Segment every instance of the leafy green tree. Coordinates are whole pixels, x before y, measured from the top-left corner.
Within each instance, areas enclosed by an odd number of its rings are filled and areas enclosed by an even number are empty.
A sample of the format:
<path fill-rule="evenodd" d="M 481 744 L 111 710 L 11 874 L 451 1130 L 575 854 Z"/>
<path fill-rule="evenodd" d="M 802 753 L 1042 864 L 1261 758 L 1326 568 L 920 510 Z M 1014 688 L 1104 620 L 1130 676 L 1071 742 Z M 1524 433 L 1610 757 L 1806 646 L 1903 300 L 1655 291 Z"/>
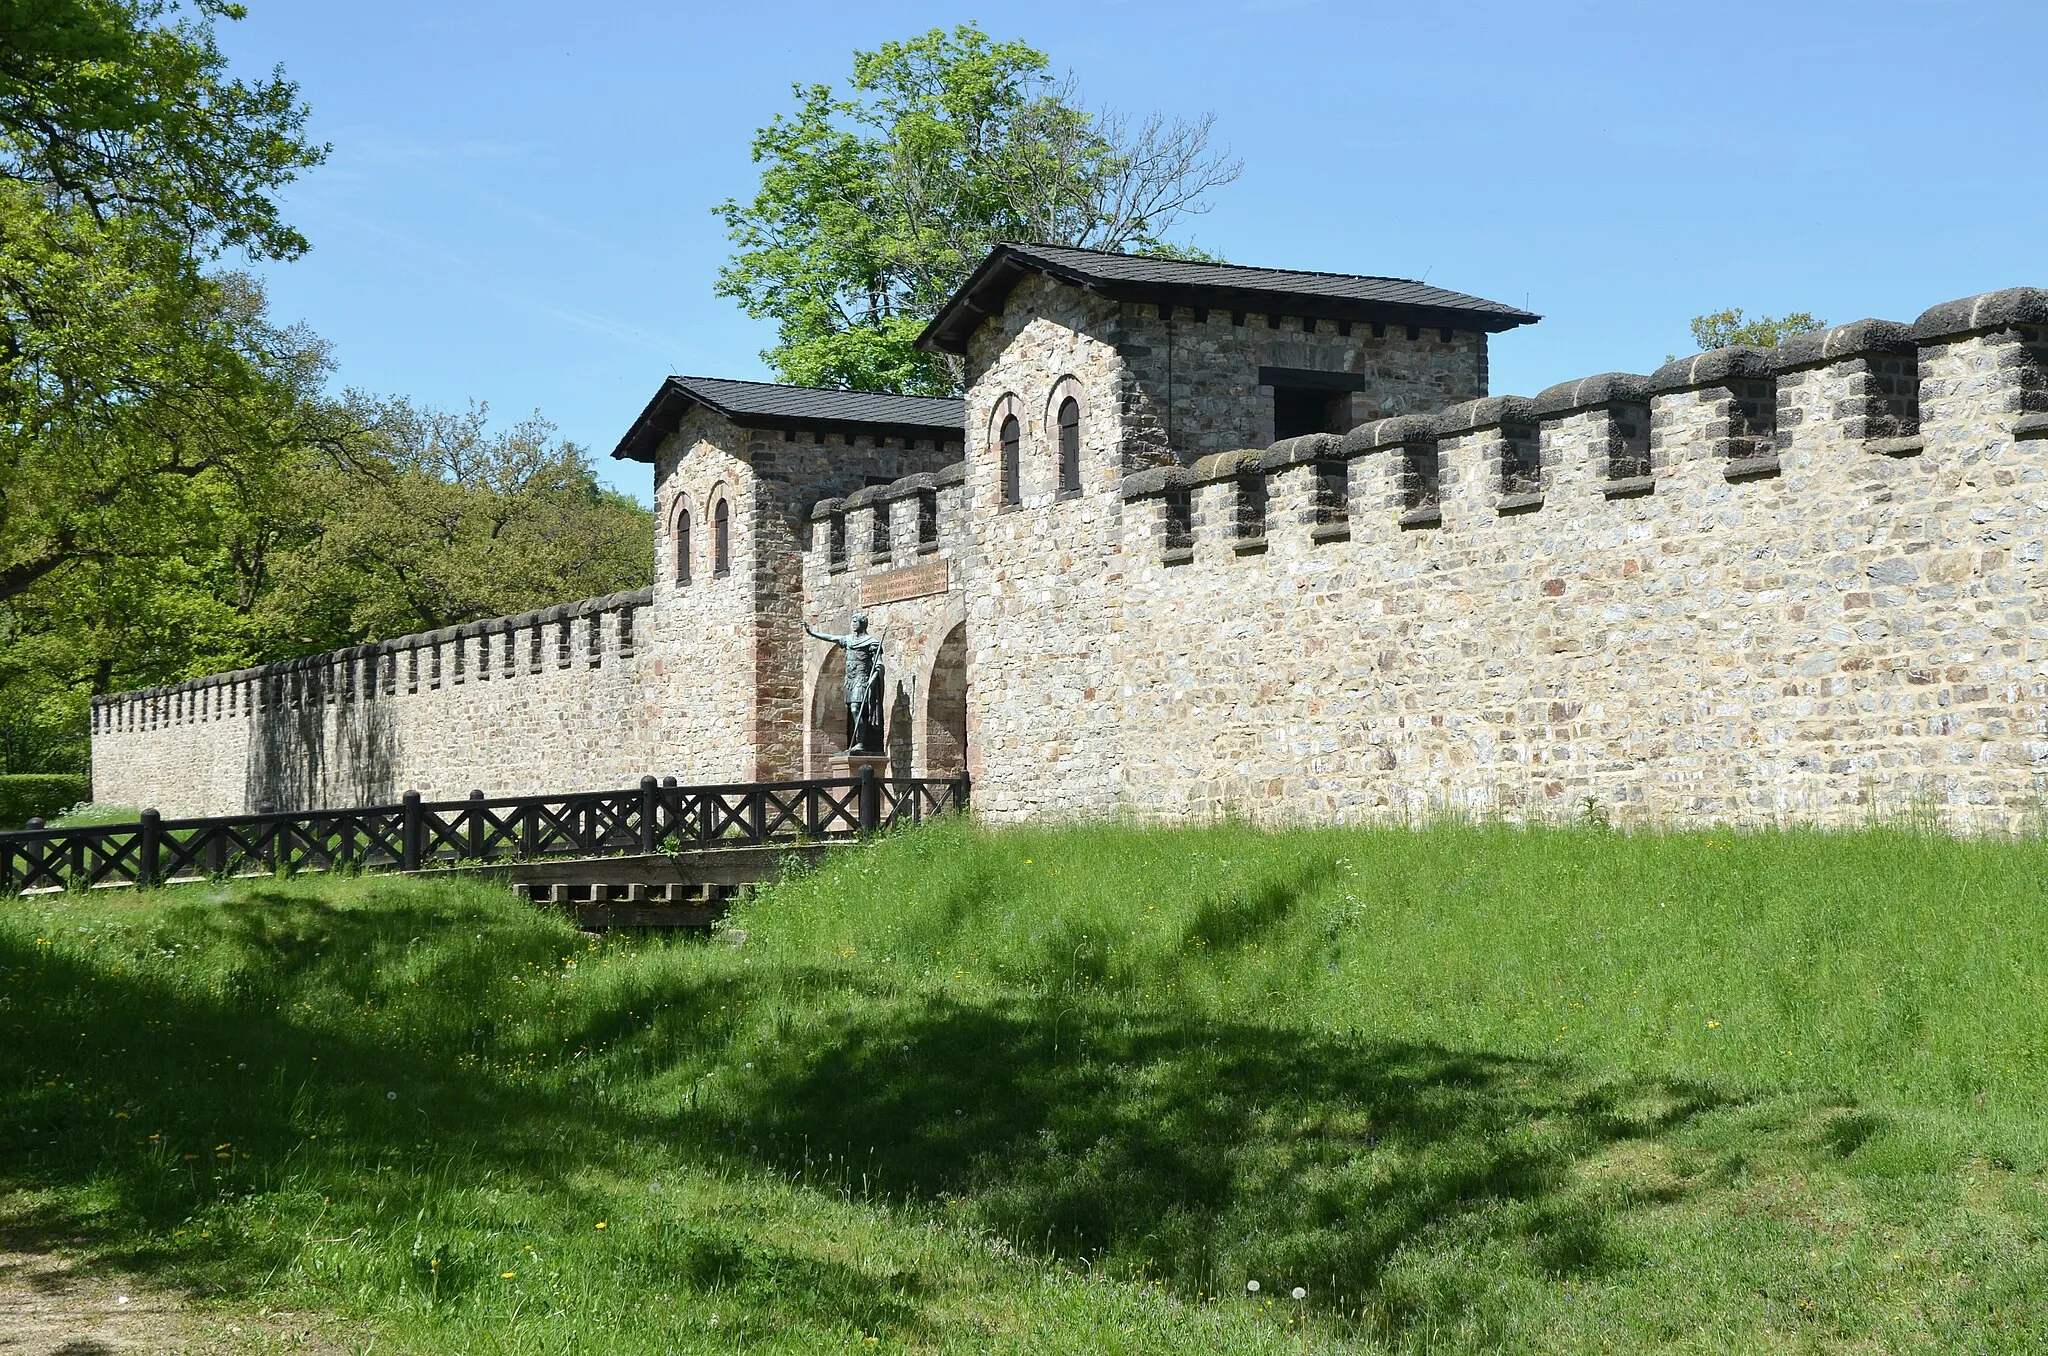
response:
<path fill-rule="evenodd" d="M 717 208 L 737 248 L 716 285 L 755 318 L 775 321 L 778 342 L 762 354 L 782 380 L 809 385 L 931 394 L 955 394 L 962 379 L 957 363 L 912 348 L 916 335 L 995 242 L 1009 240 L 1191 255 L 1168 239 L 1182 219 L 1207 210 L 1207 194 L 1235 179 L 1241 165 L 1210 145 L 1211 116 L 1188 123 L 1154 116 L 1135 123 L 1083 107 L 1072 82 L 1051 77 L 1047 55 L 1019 41 L 995 42 L 973 23 L 856 53 L 847 97 L 822 84 L 795 87 L 796 109 L 757 132 L 751 148 L 762 178 L 751 202 L 728 201 Z"/>
<path fill-rule="evenodd" d="M 71 562 L 145 556 L 175 528 L 192 481 L 213 467 L 267 455 L 232 418 L 268 380 L 265 333 L 247 333 L 235 283 L 207 274 L 206 263 L 232 247 L 259 257 L 292 258 L 306 242 L 279 219 L 274 193 L 326 153 L 303 139 L 304 109 L 281 74 L 251 85 L 230 77 L 213 35 L 214 19 L 241 17 L 241 8 L 214 0 L 0 0 L 0 603 Z"/>
<path fill-rule="evenodd" d="M 1733 308 L 1694 317 L 1690 322 L 1690 329 L 1700 352 L 1736 345 L 1774 346 L 1793 336 L 1817 331 L 1826 328 L 1826 323 L 1805 312 L 1789 313 L 1780 317 L 1761 316 L 1747 319 L 1742 309 Z"/>
<path fill-rule="evenodd" d="M 587 450 L 556 438 L 554 427 L 537 415 L 506 431 L 492 432 L 481 405 L 460 413 L 420 409 L 402 400 L 375 403 L 355 396 L 352 405 L 365 435 L 347 455 L 325 457 L 298 482 L 299 493 L 315 508 L 310 530 L 271 559 L 265 596 L 253 615 L 269 653 L 307 653 L 646 586 L 652 580 L 652 515 L 633 500 L 600 487 Z"/>

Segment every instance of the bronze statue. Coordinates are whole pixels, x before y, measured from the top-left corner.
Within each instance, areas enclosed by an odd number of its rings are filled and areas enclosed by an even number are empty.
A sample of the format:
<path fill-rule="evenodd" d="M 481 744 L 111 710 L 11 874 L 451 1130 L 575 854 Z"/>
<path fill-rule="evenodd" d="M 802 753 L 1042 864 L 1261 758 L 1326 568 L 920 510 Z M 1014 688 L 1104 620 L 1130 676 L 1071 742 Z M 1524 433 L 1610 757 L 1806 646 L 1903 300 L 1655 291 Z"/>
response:
<path fill-rule="evenodd" d="M 868 633 L 868 618 L 864 612 L 855 612 L 851 617 L 852 631 L 850 635 L 835 635 L 818 632 L 807 621 L 803 628 L 813 637 L 840 646 L 845 650 L 844 698 L 847 711 L 848 753 L 880 753 L 884 751 L 884 724 L 883 717 L 884 669 L 880 639 Z"/>

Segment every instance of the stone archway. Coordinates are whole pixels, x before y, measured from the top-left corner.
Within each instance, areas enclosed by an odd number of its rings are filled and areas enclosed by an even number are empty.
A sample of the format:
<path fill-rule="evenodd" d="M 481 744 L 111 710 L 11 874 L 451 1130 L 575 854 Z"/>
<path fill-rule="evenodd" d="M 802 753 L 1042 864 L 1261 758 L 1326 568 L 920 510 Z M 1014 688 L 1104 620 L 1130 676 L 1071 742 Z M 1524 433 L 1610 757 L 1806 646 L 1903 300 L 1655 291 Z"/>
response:
<path fill-rule="evenodd" d="M 923 723 L 925 775 L 931 777 L 951 777 L 963 774 L 967 767 L 967 651 L 964 621 L 954 625 L 944 638 L 933 661 L 924 694 L 924 719 Z"/>
<path fill-rule="evenodd" d="M 824 777 L 830 775 L 829 760 L 846 749 L 848 735 L 843 687 L 845 675 L 844 650 L 835 644 L 829 648 L 813 679 L 807 733 L 809 776 Z"/>

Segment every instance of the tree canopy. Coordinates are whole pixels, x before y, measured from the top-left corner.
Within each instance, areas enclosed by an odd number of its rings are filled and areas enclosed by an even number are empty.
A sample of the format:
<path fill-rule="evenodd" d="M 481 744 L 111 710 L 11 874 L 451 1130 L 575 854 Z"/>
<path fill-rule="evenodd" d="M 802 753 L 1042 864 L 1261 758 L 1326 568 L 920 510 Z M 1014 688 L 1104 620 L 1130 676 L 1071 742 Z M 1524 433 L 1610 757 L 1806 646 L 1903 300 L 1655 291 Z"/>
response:
<path fill-rule="evenodd" d="M 1825 322 L 1806 312 L 1788 313 L 1779 317 L 1763 315 L 1748 319 L 1741 308 L 1732 308 L 1694 317 L 1689 323 L 1696 344 L 1701 352 L 1734 345 L 1775 346 L 1790 337 L 1827 328 Z"/>
<path fill-rule="evenodd" d="M 213 27 L 244 12 L 219 0 L 0 0 L 0 772 L 77 770 L 84 762 L 86 697 L 643 584 L 651 571 L 651 518 L 634 503 L 599 489 L 588 455 L 536 420 L 494 435 L 480 410 L 450 415 L 359 395 L 329 396 L 326 346 L 304 328 L 276 325 L 257 284 L 224 266 L 224 255 L 290 260 L 308 243 L 280 214 L 276 193 L 327 154 L 305 136 L 306 109 L 281 71 L 247 82 L 229 72 Z"/>
<path fill-rule="evenodd" d="M 1212 118 L 1183 122 L 1152 116 L 1136 122 L 1083 107 L 1072 81 L 1053 78 L 1046 54 L 1020 41 L 992 41 L 978 26 L 967 24 L 856 53 L 846 96 L 823 84 L 794 86 L 796 108 L 757 132 L 751 149 L 762 176 L 754 198 L 718 207 L 736 248 L 716 289 L 777 326 L 777 343 L 762 354 L 781 380 L 799 384 L 924 394 L 957 394 L 963 377 L 956 363 L 912 347 L 918 333 L 995 242 L 1011 240 L 1187 255 L 1197 253 L 1171 236 L 1183 219 L 1207 210 L 1207 194 L 1236 178 L 1240 164 L 1211 146 Z"/>

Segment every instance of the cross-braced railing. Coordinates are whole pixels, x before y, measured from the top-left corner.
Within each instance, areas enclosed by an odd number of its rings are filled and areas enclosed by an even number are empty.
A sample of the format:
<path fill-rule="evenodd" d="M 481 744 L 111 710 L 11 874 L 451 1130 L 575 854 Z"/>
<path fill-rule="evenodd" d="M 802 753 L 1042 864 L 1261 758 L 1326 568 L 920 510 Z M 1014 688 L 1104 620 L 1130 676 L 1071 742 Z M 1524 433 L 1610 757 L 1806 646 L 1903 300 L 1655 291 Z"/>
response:
<path fill-rule="evenodd" d="M 397 805 L 210 818 L 166 819 L 146 810 L 137 823 L 0 833 L 0 894 L 117 886 L 142 887 L 215 878 L 343 869 L 411 871 L 454 864 L 668 852 L 853 838 L 966 808 L 969 790 L 967 778 L 882 778 L 865 771 L 862 777 L 694 787 L 644 777 L 638 789 L 489 799 L 477 791 L 465 800 L 427 802 L 411 791 Z"/>

